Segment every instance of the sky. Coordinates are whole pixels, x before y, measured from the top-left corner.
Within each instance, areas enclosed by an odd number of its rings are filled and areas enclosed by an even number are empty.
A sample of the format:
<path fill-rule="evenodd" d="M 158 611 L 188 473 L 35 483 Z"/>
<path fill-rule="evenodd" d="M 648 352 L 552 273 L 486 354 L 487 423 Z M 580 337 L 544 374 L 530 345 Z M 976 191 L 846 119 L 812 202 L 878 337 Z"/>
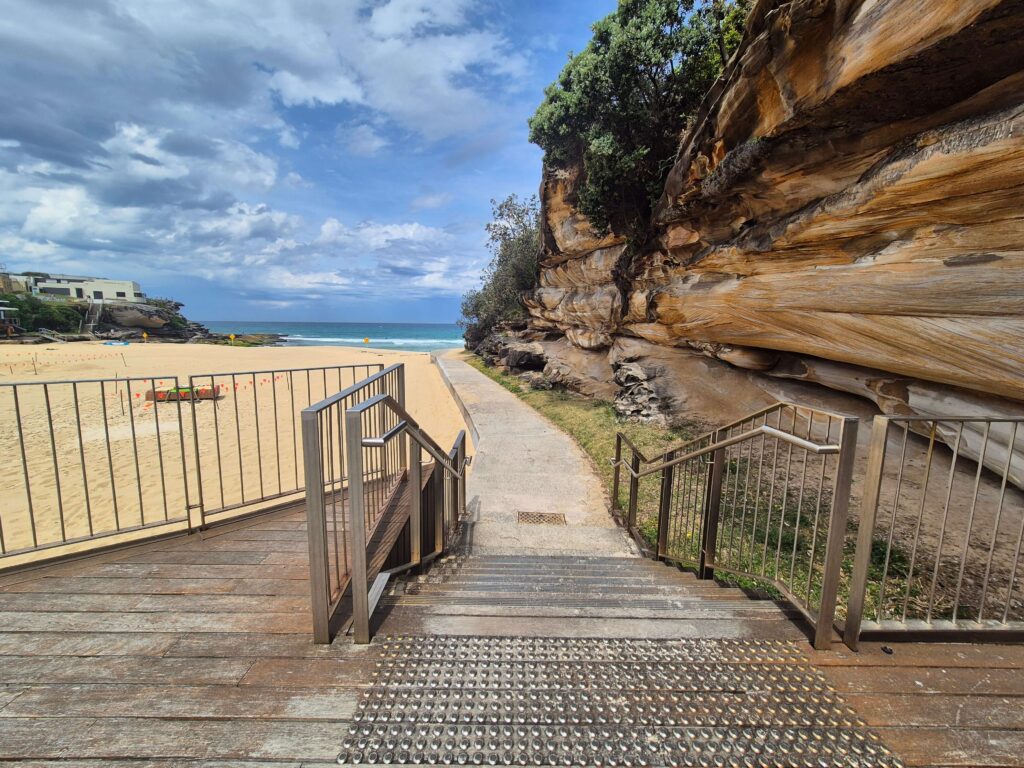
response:
<path fill-rule="evenodd" d="M 485 230 L 492 198 L 537 194 L 542 153 L 528 142 L 527 121 L 571 52 L 586 45 L 592 23 L 614 9 L 615 0 L 0 0 L 0 261 L 9 271 L 36 270 L 138 280 L 147 294 L 183 301 L 187 317 L 201 320 L 454 322 L 462 293 L 476 286 L 488 256 Z"/>

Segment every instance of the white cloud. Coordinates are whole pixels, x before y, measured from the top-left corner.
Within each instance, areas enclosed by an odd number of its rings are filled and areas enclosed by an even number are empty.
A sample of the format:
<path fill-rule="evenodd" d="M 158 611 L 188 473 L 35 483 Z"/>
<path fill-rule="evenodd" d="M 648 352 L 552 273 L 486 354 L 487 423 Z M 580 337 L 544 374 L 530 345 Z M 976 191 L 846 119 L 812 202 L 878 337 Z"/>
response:
<path fill-rule="evenodd" d="M 448 193 L 438 193 L 424 192 L 411 200 L 411 207 L 415 210 L 425 210 L 442 208 L 452 200 L 452 196 Z"/>
<path fill-rule="evenodd" d="M 124 262 L 127 253 L 156 272 L 166 270 L 268 292 L 314 290 L 326 296 L 355 290 L 369 295 L 394 288 L 393 274 L 411 289 L 429 294 L 457 292 L 475 263 L 476 245 L 468 248 L 443 229 L 416 222 L 342 224 L 343 215 L 323 221 L 320 210 L 300 216 L 283 193 L 303 202 L 308 183 L 291 165 L 309 174 L 302 161 L 316 156 L 316 124 L 346 124 L 337 137 L 352 153 L 368 156 L 388 151 L 390 135 L 410 144 L 456 138 L 461 146 L 475 146 L 496 132 L 506 116 L 502 102 L 526 70 L 526 60 L 498 30 L 480 21 L 482 0 L 309 0 L 299 3 L 274 0 L 131 0 L 61 3 L 13 0 L 5 4 L 0 46 L 0 245 L 6 258 L 60 264 L 87 264 L 96 271 Z M 410 202 L 414 210 L 438 209 L 450 202 L 450 195 L 425 190 Z M 310 153 L 281 164 L 275 155 L 283 149 Z M 309 116 L 318 109 L 330 119 Z"/>
<path fill-rule="evenodd" d="M 359 156 L 372 156 L 389 145 L 389 141 L 377 133 L 371 125 L 363 124 L 349 127 L 339 127 L 337 133 L 350 152 Z"/>

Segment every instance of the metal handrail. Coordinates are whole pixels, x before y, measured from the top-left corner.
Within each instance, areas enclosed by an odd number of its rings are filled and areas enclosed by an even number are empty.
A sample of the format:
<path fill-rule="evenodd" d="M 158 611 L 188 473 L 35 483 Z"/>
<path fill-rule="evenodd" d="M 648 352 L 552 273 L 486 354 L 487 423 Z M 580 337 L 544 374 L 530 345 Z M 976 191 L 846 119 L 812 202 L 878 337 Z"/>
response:
<path fill-rule="evenodd" d="M 361 443 L 363 447 L 381 447 L 400 434 L 407 433 L 445 469 L 459 479 L 464 477 L 465 468 L 472 460 L 468 456 L 465 463 L 459 468 L 449 462 L 443 450 L 430 436 L 423 431 L 413 417 L 390 395 L 382 393 L 350 408 L 348 412 L 361 413 L 379 404 L 389 407 L 400 419 L 399 423 L 380 436 L 372 438 L 363 438 Z"/>
<path fill-rule="evenodd" d="M 819 444 L 766 425 L 762 425 L 756 428 L 732 437 L 711 444 L 707 446 L 653 466 L 636 473 L 629 465 L 621 459 L 611 459 L 612 466 L 623 466 L 633 477 L 638 479 L 702 456 L 714 453 L 716 451 L 758 436 L 763 435 L 776 438 L 797 446 L 816 454 L 832 454 L 839 453 L 841 446 L 834 444 Z M 645 464 L 650 461 L 644 459 Z"/>

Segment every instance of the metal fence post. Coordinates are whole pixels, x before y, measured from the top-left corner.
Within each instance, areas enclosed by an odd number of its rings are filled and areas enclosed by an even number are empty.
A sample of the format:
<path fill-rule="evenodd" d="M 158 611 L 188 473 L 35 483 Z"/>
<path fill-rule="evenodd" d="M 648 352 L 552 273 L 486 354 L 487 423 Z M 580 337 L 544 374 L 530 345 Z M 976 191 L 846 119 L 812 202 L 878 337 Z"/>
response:
<path fill-rule="evenodd" d="M 314 643 L 325 644 L 330 642 L 327 550 L 326 527 L 323 492 L 324 487 L 322 463 L 320 457 L 320 440 L 318 415 L 313 412 L 302 412 L 301 423 L 306 493 L 306 500 L 313 637 Z"/>
<path fill-rule="evenodd" d="M 458 517 L 460 519 L 465 516 L 466 506 L 466 437 L 464 431 L 460 431 L 457 441 L 457 462 L 456 466 L 461 476 L 457 479 L 458 489 L 458 501 L 457 505 Z"/>
<path fill-rule="evenodd" d="M 439 554 L 444 552 L 446 545 L 446 538 L 444 514 L 445 498 L 445 484 L 444 471 L 441 465 L 435 458 L 431 479 L 435 512 L 435 552 Z"/>
<path fill-rule="evenodd" d="M 858 418 L 848 417 L 843 420 L 838 466 L 825 555 L 821 592 L 821 601 L 815 626 L 814 647 L 819 650 L 830 649 L 834 630 L 833 625 L 838 589 L 842 570 L 849 503 L 856 450 L 856 441 L 858 429 Z"/>
<path fill-rule="evenodd" d="M 421 551 L 422 537 L 422 514 L 423 510 L 422 497 L 422 478 L 421 449 L 419 443 L 414 440 L 409 440 L 408 477 L 411 497 L 410 526 L 410 562 L 417 565 L 421 563 L 422 555 Z"/>
<path fill-rule="evenodd" d="M 635 451 L 632 452 L 631 467 L 633 471 L 630 476 L 629 489 L 629 496 L 626 528 L 628 532 L 632 532 L 636 524 L 637 507 L 638 503 L 639 479 L 637 476 L 640 470 L 640 458 Z"/>
<path fill-rule="evenodd" d="M 616 434 L 615 445 L 615 450 L 613 462 L 612 512 L 621 512 L 621 507 L 619 501 L 620 479 L 622 442 L 621 435 Z"/>
<path fill-rule="evenodd" d="M 858 650 L 859 637 L 864 608 L 874 533 L 885 460 L 890 419 L 877 414 L 874 418 L 859 521 L 857 543 L 853 565 L 848 606 L 843 636 L 844 643 L 852 650 Z"/>
<path fill-rule="evenodd" d="M 362 443 L 363 439 L 361 417 L 361 412 L 348 410 L 345 417 L 346 446 L 348 457 L 351 559 L 351 588 L 352 594 L 354 643 L 365 644 L 370 640 L 369 627 L 368 584 L 367 572 Z"/>
<path fill-rule="evenodd" d="M 714 451 L 712 462 L 708 472 L 708 478 L 704 500 L 704 506 L 701 517 L 701 528 L 699 536 L 700 546 L 697 578 L 704 580 L 714 579 L 714 572 L 722 486 L 726 457 L 724 448 Z M 716 444 L 721 439 L 717 431 L 710 440 Z"/>
<path fill-rule="evenodd" d="M 662 470 L 661 486 L 660 491 L 657 542 L 657 556 L 659 560 L 667 556 L 669 518 L 670 514 L 672 497 L 672 489 L 674 477 L 674 466 L 668 466 Z M 675 451 L 669 451 L 664 456 L 664 461 L 669 462 L 675 458 Z"/>

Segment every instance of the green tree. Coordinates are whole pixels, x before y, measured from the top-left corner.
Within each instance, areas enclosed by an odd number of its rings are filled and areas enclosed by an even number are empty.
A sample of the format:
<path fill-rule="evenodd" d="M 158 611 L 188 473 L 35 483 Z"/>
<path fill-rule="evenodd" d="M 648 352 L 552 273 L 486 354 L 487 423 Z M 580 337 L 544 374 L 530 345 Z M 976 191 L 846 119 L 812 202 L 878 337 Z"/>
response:
<path fill-rule="evenodd" d="M 539 203 L 534 195 L 524 201 L 514 194 L 499 202 L 492 199 L 492 221 L 486 225 L 492 257 L 483 274 L 481 288 L 467 293 L 462 297 L 460 321 L 468 347 L 475 347 L 500 322 L 523 319 L 526 315 L 522 294 L 535 288 L 540 250 Z"/>
<path fill-rule="evenodd" d="M 581 53 L 572 56 L 556 81 L 545 90 L 545 98 L 529 122 L 531 141 L 544 149 L 547 168 L 582 168 L 576 205 L 599 231 L 615 230 L 635 242 L 644 240 L 653 207 L 662 191 L 676 154 L 681 133 L 740 41 L 742 29 L 751 0 L 620 0 L 618 10 L 593 25 L 593 39 Z"/>
<path fill-rule="evenodd" d="M 82 312 L 74 305 L 62 303 L 47 303 L 33 296 L 25 294 L 6 294 L 0 295 L 0 299 L 6 300 L 12 307 L 17 309 L 17 321 L 18 325 L 28 331 L 32 331 L 44 328 L 56 331 L 69 332 L 75 332 L 79 331 L 83 317 Z"/>

